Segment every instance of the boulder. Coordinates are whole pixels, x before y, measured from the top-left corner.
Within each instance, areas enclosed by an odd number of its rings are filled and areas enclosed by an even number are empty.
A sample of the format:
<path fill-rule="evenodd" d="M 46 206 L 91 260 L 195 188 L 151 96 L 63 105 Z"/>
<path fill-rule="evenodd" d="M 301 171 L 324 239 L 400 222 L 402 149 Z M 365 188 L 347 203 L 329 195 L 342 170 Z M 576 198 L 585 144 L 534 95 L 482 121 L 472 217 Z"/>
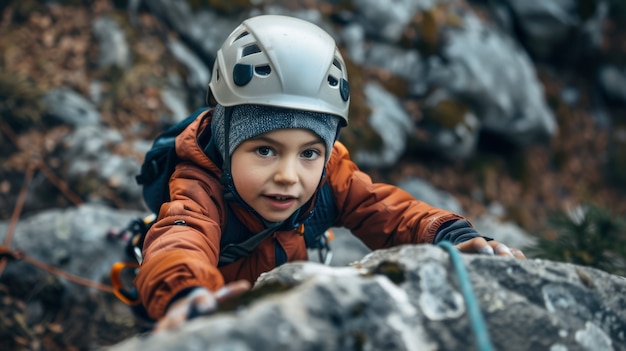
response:
<path fill-rule="evenodd" d="M 433 245 L 410 245 L 372 252 L 356 264 L 343 267 L 330 267 L 311 262 L 302 262 L 286 264 L 260 277 L 253 290 L 214 315 L 197 318 L 172 331 L 155 335 L 148 334 L 136 337 L 111 347 L 109 351 L 170 350 L 413 350 L 476 350 L 476 332 L 485 332 L 494 350 L 626 350 L 626 279 L 591 268 L 539 259 L 521 260 L 490 256 L 461 254 Z M 475 296 L 466 297 L 460 287 L 460 282 L 470 282 Z M 469 317 L 468 308 L 480 307 L 482 318 Z M 458 258 L 465 269 L 457 271 L 450 258 Z"/>

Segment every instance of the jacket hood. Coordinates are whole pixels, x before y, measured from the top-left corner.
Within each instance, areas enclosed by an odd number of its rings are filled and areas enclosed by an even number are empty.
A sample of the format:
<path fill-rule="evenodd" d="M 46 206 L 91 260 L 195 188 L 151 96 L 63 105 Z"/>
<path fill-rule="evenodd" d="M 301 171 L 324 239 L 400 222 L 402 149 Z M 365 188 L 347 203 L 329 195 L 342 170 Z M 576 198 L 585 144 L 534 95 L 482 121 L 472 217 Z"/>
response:
<path fill-rule="evenodd" d="M 183 162 L 191 162 L 203 168 L 218 178 L 222 176 L 222 160 L 215 146 L 211 130 L 211 122 L 213 115 L 213 109 L 208 108 L 182 132 L 176 137 L 176 152 Z"/>

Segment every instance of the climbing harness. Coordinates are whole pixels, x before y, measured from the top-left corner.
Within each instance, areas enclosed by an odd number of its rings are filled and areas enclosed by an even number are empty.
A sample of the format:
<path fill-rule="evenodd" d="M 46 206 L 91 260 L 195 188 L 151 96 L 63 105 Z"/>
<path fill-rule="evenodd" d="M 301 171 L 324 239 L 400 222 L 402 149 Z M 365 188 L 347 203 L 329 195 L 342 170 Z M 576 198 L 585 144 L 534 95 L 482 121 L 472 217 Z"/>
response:
<path fill-rule="evenodd" d="M 464 298 L 470 320 L 470 324 L 473 330 L 477 347 L 479 351 L 492 351 L 493 349 L 488 331 L 476 297 L 474 293 L 468 273 L 462 261 L 459 251 L 453 244 L 448 241 L 443 241 L 436 244 L 448 251 L 452 264 L 459 281 L 462 294 Z"/>
<path fill-rule="evenodd" d="M 115 262 L 112 266 L 110 272 L 110 277 L 112 285 L 112 291 L 119 300 L 130 306 L 133 311 L 142 318 L 147 315 L 140 302 L 139 295 L 133 281 L 139 271 L 143 259 L 142 250 L 146 234 L 156 220 L 156 214 L 151 214 L 145 217 L 132 219 L 125 229 L 107 233 L 108 239 L 126 241 L 126 252 L 129 257 L 134 257 L 134 261 Z M 281 222 L 249 237 L 241 242 L 230 243 L 221 248 L 218 266 L 221 266 L 232 263 L 241 258 L 247 256 L 267 237 L 276 231 L 281 226 Z M 300 225 L 299 230 L 301 235 L 305 235 L 305 241 L 308 249 L 317 249 L 319 261 L 329 266 L 333 257 L 330 243 L 334 238 L 334 233 L 329 229 L 319 235 L 307 234 L 304 229 L 305 225 Z M 228 227 L 228 223 L 234 222 L 227 222 L 227 227 L 232 231 L 238 229 Z"/>
<path fill-rule="evenodd" d="M 136 274 L 140 266 L 138 263 L 130 262 L 117 262 L 112 265 L 110 276 L 113 288 L 113 292 L 116 297 L 124 303 L 130 306 L 138 305 L 140 302 L 137 290 L 131 283 L 126 282 L 124 278 L 127 274 L 125 274 L 125 270 L 134 270 L 129 274 L 134 277 Z"/>

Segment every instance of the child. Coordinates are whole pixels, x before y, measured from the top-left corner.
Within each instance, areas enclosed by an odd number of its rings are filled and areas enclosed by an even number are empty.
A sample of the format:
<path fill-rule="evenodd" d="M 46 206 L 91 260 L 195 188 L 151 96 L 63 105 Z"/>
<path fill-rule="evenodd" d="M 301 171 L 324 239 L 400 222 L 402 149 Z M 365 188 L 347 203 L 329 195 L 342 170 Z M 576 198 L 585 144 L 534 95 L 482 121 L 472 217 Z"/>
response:
<path fill-rule="evenodd" d="M 481 237 L 463 217 L 416 200 L 404 191 L 391 185 L 374 183 L 351 161 L 347 149 L 337 140 L 340 129 L 347 125 L 350 93 L 345 63 L 332 38 L 320 28 L 306 21 L 284 16 L 265 15 L 247 19 L 231 33 L 217 54 L 209 89 L 215 108 L 202 113 L 176 140 L 176 151 L 181 160 L 170 180 L 170 200 L 161 207 L 158 219 L 147 235 L 143 249 L 144 259 L 135 283 L 150 317 L 160 320 L 154 331 L 172 329 L 187 320 L 191 313 L 207 313 L 215 309 L 218 303 L 246 291 L 260 274 L 286 262 L 308 259 L 303 233 L 310 230 L 321 234 L 331 226 L 344 226 L 373 250 L 403 244 L 436 243 L 443 240 L 451 241 L 461 252 L 474 252 L 524 258 L 521 252 Z M 265 230 L 269 233 L 249 254 L 230 263 L 217 265 L 226 243 L 236 243 Z M 222 232 L 227 220 L 237 222 L 237 230 Z"/>

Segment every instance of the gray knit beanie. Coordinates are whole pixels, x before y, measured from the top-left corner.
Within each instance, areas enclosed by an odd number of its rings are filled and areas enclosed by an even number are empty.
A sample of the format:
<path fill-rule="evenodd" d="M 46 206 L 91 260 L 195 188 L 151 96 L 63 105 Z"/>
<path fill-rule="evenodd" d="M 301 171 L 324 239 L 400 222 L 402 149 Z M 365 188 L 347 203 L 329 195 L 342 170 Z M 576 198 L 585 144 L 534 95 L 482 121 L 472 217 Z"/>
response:
<path fill-rule="evenodd" d="M 261 134 L 280 129 L 300 128 L 310 130 L 321 138 L 326 145 L 326 161 L 329 157 L 335 140 L 340 118 L 336 116 L 322 113 L 260 105 L 238 105 L 233 107 L 230 127 L 228 156 L 230 157 L 235 149 L 244 141 Z M 211 126 L 216 145 L 221 154 L 225 159 L 224 115 L 225 108 L 218 104 L 214 112 Z"/>

